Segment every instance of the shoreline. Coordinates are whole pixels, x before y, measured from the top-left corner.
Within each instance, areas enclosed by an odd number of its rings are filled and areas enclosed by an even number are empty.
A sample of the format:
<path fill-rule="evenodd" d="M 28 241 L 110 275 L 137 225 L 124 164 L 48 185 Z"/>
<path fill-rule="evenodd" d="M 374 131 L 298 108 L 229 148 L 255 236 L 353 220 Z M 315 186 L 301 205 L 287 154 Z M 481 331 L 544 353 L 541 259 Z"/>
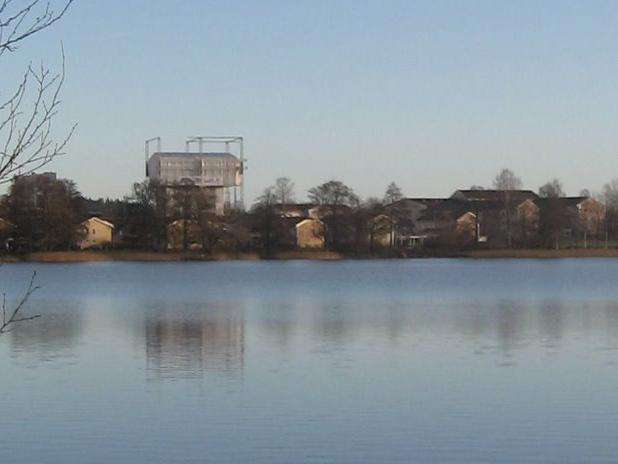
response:
<path fill-rule="evenodd" d="M 427 250 L 423 253 L 405 256 L 399 255 L 348 255 L 336 252 L 326 251 L 305 251 L 297 250 L 278 252 L 271 258 L 264 258 L 258 253 L 226 253 L 222 252 L 211 255 L 196 253 L 166 252 L 156 252 L 129 250 L 88 251 L 40 252 L 24 254 L 12 254 L 0 255 L 0 263 L 22 263 L 26 262 L 47 263 L 78 263 L 101 262 L 189 262 L 193 261 L 208 262 L 235 261 L 260 261 L 264 260 L 283 261 L 294 260 L 333 261 L 367 259 L 410 259 L 449 258 L 482 259 L 557 259 L 580 258 L 618 258 L 618 248 L 602 249 L 508 249 L 453 251 Z"/>

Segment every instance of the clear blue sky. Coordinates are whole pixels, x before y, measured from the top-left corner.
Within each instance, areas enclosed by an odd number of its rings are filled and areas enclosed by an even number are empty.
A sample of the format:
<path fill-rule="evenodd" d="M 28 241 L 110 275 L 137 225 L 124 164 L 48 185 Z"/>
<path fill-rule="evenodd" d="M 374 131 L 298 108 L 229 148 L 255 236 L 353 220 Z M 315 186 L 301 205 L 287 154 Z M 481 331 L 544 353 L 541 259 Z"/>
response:
<path fill-rule="evenodd" d="M 165 149 L 182 149 L 185 136 L 203 133 L 244 134 L 251 167 L 246 177 L 249 200 L 278 176 L 287 175 L 295 181 L 300 199 L 307 188 L 334 177 L 352 185 L 361 196 L 381 195 L 387 183 L 395 180 L 409 196 L 447 195 L 457 188 L 478 184 L 489 186 L 495 172 L 507 165 L 522 177 L 526 186 L 534 189 L 553 176 L 562 179 L 569 194 L 586 187 L 596 191 L 618 171 L 618 1 L 334 1 L 79 0 L 60 25 L 29 43 L 4 71 L 16 70 L 20 59 L 41 59 L 58 64 L 59 42 L 63 39 L 69 66 L 60 126 L 76 121 L 80 124 L 67 157 L 53 166 L 62 176 L 74 179 L 86 195 L 115 197 L 128 193 L 133 182 L 143 177 L 143 139 L 162 135 Z"/>

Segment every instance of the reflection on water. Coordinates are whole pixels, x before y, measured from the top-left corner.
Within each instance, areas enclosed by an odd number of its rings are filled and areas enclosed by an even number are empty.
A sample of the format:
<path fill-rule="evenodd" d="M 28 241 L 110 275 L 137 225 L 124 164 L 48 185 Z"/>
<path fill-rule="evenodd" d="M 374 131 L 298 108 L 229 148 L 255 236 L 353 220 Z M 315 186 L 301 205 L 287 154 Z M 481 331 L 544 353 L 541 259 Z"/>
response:
<path fill-rule="evenodd" d="M 23 325 L 0 340 L 0 360 L 5 369 L 0 400 L 2 453 L 14 463 L 101 462 L 129 463 L 174 462 L 611 462 L 618 451 L 618 375 L 618 292 L 614 285 L 618 261 L 521 262 L 517 261 L 468 262 L 441 260 L 414 262 L 168 264 L 108 264 L 73 266 L 42 266 L 39 271 L 44 288 L 26 310 L 44 313 L 42 319 Z M 7 290 L 16 299 L 30 266 L 13 266 L 3 269 Z"/>
<path fill-rule="evenodd" d="M 46 313 L 45 317 L 35 323 L 23 324 L 6 335 L 13 357 L 27 356 L 31 360 L 37 359 L 51 361 L 59 357 L 69 357 L 73 355 L 81 335 L 81 312 L 74 310 L 67 311 L 65 307 L 63 312 Z"/>
<path fill-rule="evenodd" d="M 214 313 L 195 305 L 179 305 L 169 309 L 158 309 L 148 312 L 144 322 L 144 338 L 147 363 L 148 369 L 161 376 L 174 377 L 202 375 L 205 369 L 229 373 L 241 370 L 244 362 L 245 326 L 243 315 L 234 307 L 220 307 Z"/>

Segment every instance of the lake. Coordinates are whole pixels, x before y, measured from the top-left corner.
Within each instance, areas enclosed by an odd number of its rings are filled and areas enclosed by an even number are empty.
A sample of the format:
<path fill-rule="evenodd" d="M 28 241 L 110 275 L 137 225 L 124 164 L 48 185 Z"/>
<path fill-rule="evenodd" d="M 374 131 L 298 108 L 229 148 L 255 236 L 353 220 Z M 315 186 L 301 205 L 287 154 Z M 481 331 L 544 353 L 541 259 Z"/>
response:
<path fill-rule="evenodd" d="M 618 451 L 618 260 L 442 260 L 307 262 L 17 264 L 0 267 L 0 282 L 10 301 L 17 300 L 34 268 L 42 287 L 28 303 L 24 314 L 40 313 L 42 317 L 0 337 L 0 461 L 14 464 L 77 463 L 434 463 L 590 463 L 615 462 Z"/>

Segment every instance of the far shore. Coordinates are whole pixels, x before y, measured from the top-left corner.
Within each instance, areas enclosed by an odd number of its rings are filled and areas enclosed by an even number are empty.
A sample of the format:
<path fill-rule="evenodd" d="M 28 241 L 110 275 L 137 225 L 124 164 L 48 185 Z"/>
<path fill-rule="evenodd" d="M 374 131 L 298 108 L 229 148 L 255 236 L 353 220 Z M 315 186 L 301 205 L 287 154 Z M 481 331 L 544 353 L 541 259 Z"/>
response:
<path fill-rule="evenodd" d="M 596 248 L 592 249 L 506 249 L 484 250 L 447 251 L 425 250 L 421 253 L 405 255 L 350 255 L 329 251 L 282 251 L 273 255 L 269 260 L 308 260 L 323 261 L 363 259 L 465 258 L 476 259 L 553 259 L 576 258 L 618 258 L 618 248 Z M 194 252 L 185 253 L 177 252 L 156 252 L 132 250 L 105 250 L 101 251 L 76 251 L 38 252 L 22 254 L 8 254 L 0 255 L 0 263 L 36 262 L 41 263 L 75 263 L 98 262 L 178 262 L 201 261 L 251 261 L 266 260 L 258 253 L 227 253 L 221 252 L 211 255 Z"/>

